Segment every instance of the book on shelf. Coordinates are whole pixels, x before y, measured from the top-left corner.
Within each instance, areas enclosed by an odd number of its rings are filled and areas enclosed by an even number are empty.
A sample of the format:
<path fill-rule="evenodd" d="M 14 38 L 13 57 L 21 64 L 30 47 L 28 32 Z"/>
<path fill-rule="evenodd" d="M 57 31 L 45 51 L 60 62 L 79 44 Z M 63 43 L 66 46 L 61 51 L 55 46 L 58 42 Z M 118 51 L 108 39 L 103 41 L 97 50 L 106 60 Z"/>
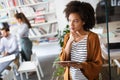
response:
<path fill-rule="evenodd" d="M 47 31 L 41 27 L 40 26 L 40 30 L 45 34 L 47 34 Z"/>
<path fill-rule="evenodd" d="M 50 23 L 49 29 L 49 33 L 53 33 L 57 31 L 56 26 L 57 28 L 57 24 L 56 23 L 52 23 L 51 25 Z"/>
<path fill-rule="evenodd" d="M 39 16 L 35 17 L 35 23 L 42 23 L 46 21 L 45 18 L 45 16 L 41 15 L 43 16 Z"/>
<path fill-rule="evenodd" d="M 36 36 L 35 30 L 34 32 L 32 28 L 30 28 L 29 31 L 29 36 Z"/>
<path fill-rule="evenodd" d="M 17 11 L 18 13 L 21 12 L 25 14 L 25 16 L 30 17 L 28 16 L 33 16 L 35 14 L 34 9 L 33 7 L 28 6 L 26 7 L 21 7 L 17 8 Z"/>
<path fill-rule="evenodd" d="M 24 5 L 29 4 L 30 4 L 29 0 L 24 0 Z"/>
<path fill-rule="evenodd" d="M 9 18 L 8 17 L 8 13 L 5 12 L 1 12 L 0 15 L 0 20 L 5 19 Z"/>
<path fill-rule="evenodd" d="M 43 35 L 48 33 L 47 32 L 47 31 L 41 27 L 42 28 L 36 29 L 38 28 L 33 28 L 29 29 L 29 36 L 34 36 L 32 37 L 37 36 Z"/>
<path fill-rule="evenodd" d="M 43 35 L 44 34 L 40 29 L 39 32 Z"/>
<path fill-rule="evenodd" d="M 0 0 L 0 9 L 12 7 L 18 6 L 22 5 L 33 4 L 40 2 L 43 2 L 43 0 Z M 28 10 L 27 9 L 27 11 L 28 11 Z"/>
<path fill-rule="evenodd" d="M 39 41 L 40 43 L 43 42 L 41 43 L 46 42 L 57 42 L 58 40 L 58 38 L 53 36 L 49 36 L 51 37 L 41 37 Z"/>
<path fill-rule="evenodd" d="M 52 32 L 56 32 L 58 30 L 56 29 L 57 25 L 58 24 L 54 23 L 52 25 Z"/>
<path fill-rule="evenodd" d="M 37 28 L 33 28 L 33 30 L 36 34 L 37 35 L 42 35 Z"/>
<path fill-rule="evenodd" d="M 48 37 L 49 42 L 57 42 L 58 40 L 58 38 L 56 37 Z"/>
<path fill-rule="evenodd" d="M 49 41 L 47 37 L 41 37 L 39 41 L 40 43 L 43 42 L 48 42 Z"/>
<path fill-rule="evenodd" d="M 17 0 L 8 0 L 8 5 L 9 7 L 13 7 L 18 5 Z"/>
<path fill-rule="evenodd" d="M 50 24 L 48 33 L 51 33 L 52 31 L 52 24 Z"/>
<path fill-rule="evenodd" d="M 38 16 L 39 16 L 46 12 L 45 9 L 45 7 L 41 7 L 37 9 L 36 8 L 35 15 Z"/>
<path fill-rule="evenodd" d="M 0 1 L 0 8 L 2 9 L 7 8 L 8 5 L 7 4 L 5 0 L 1 0 L 3 1 Z"/>
<path fill-rule="evenodd" d="M 18 0 L 18 4 L 20 5 L 24 5 L 24 4 L 23 0 Z"/>
<path fill-rule="evenodd" d="M 40 26 L 39 31 L 43 34 L 47 34 L 47 31 L 41 27 Z"/>

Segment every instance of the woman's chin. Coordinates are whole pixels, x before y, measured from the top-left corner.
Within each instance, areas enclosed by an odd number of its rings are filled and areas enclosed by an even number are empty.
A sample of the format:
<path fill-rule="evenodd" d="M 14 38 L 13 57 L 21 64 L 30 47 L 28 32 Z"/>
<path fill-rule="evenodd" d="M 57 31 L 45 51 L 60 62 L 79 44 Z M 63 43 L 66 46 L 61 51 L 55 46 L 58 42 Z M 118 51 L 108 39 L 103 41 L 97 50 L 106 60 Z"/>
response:
<path fill-rule="evenodd" d="M 75 30 L 71 29 L 70 32 L 75 32 Z"/>

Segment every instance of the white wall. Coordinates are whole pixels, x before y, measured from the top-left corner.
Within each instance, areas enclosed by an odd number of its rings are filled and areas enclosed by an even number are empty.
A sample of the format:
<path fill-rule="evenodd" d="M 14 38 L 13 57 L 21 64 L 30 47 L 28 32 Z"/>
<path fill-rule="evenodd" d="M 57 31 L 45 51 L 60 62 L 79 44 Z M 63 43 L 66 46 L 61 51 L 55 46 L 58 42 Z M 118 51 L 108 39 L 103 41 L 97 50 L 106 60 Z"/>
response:
<path fill-rule="evenodd" d="M 73 0 L 55 0 L 56 12 L 58 21 L 59 29 L 60 30 L 64 30 L 62 29 L 66 26 L 67 22 L 67 21 L 63 12 L 67 3 Z"/>
<path fill-rule="evenodd" d="M 73 0 L 55 0 L 56 12 L 58 21 L 59 29 L 59 30 L 63 30 L 68 23 L 65 17 L 65 14 L 63 12 L 67 3 Z M 92 5 L 94 9 L 96 8 L 96 4 L 101 0 L 79 0 L 81 1 L 88 2 Z"/>
<path fill-rule="evenodd" d="M 99 1 L 102 1 L 100 0 L 79 0 L 82 1 L 87 2 L 91 4 L 93 7 L 95 11 L 96 5 Z"/>

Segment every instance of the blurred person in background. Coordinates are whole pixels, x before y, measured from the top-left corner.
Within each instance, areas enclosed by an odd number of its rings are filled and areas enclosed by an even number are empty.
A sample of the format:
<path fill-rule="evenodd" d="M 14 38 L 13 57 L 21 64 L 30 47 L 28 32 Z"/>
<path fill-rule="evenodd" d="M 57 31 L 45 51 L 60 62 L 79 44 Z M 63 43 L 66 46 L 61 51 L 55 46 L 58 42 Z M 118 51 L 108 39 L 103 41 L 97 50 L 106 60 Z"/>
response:
<path fill-rule="evenodd" d="M 21 51 L 22 59 L 24 59 L 26 61 L 30 61 L 31 56 L 32 52 L 32 43 L 30 39 L 28 38 L 29 32 L 30 27 L 31 29 L 31 23 L 30 25 L 29 21 L 23 13 L 16 13 L 14 16 L 18 24 L 18 32 L 17 30 L 18 34 L 18 38 L 20 43 Z"/>

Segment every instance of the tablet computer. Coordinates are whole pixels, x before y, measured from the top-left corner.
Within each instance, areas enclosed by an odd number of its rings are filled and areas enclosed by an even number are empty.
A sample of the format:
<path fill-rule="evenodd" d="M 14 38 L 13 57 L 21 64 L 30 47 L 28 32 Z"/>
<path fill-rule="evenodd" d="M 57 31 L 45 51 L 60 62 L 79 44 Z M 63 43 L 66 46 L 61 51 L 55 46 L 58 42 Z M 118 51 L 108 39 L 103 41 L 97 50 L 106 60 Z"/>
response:
<path fill-rule="evenodd" d="M 57 64 L 62 63 L 73 63 L 80 64 L 80 62 L 74 61 L 58 61 L 54 63 L 59 63 Z"/>

